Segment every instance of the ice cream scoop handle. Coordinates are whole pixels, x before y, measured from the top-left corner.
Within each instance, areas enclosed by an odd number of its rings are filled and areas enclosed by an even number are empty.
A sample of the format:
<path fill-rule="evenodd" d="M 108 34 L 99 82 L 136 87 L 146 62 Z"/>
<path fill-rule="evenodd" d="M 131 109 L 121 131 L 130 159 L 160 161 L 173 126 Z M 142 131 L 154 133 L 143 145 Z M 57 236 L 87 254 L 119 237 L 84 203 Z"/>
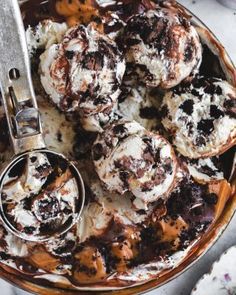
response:
<path fill-rule="evenodd" d="M 24 27 L 19 6 L 17 0 L 1 0 L 0 11 L 0 84 L 3 104 L 7 119 L 9 128 L 9 131 L 15 153 L 18 154 L 27 151 L 45 147 L 45 146 L 42 136 L 42 130 L 38 108 L 32 82 L 29 57 L 28 53 Z"/>

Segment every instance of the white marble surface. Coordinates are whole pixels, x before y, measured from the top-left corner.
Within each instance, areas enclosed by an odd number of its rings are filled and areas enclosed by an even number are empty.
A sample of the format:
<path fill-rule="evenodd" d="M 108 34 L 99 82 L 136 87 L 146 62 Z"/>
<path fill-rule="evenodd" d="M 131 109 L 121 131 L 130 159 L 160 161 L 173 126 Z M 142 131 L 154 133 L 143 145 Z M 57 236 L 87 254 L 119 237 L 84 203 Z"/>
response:
<path fill-rule="evenodd" d="M 236 65 L 236 11 L 224 7 L 215 0 L 179 0 L 179 2 L 187 7 L 205 23 L 216 35 L 225 47 Z M 192 289 L 201 276 L 205 273 L 208 272 L 213 262 L 218 259 L 223 252 L 231 246 L 236 245 L 236 215 L 225 232 L 219 240 L 204 257 L 203 257 L 190 269 L 181 276 L 162 287 L 146 294 L 147 295 L 189 295 Z M 12 287 L 4 281 L 0 280 L 0 294 L 5 295 L 25 295 L 30 294 Z M 201 295 L 207 295 L 206 293 Z"/>

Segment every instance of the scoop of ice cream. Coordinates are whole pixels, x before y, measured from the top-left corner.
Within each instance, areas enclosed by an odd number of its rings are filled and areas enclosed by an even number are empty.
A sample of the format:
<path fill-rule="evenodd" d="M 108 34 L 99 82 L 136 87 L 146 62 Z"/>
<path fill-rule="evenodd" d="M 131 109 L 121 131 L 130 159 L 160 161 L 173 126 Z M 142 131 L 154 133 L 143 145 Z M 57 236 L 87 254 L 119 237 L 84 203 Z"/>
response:
<path fill-rule="evenodd" d="M 164 98 L 162 110 L 163 116 L 162 122 L 165 128 L 173 134 L 173 141 L 180 153 L 186 157 L 196 159 L 204 157 L 209 157 L 220 154 L 235 144 L 236 140 L 236 89 L 227 82 L 216 78 L 208 79 L 203 77 L 193 81 L 191 84 L 181 85 L 172 91 L 167 93 Z"/>
<path fill-rule="evenodd" d="M 178 11 L 174 9 L 159 8 L 133 16 L 128 22 L 124 32 L 126 57 L 128 62 L 134 67 L 134 71 L 136 71 L 147 86 L 167 88 L 174 87 L 191 74 L 196 72 L 201 61 L 202 50 L 199 38 L 195 29 L 190 23 L 188 19 Z"/>
<path fill-rule="evenodd" d="M 58 45 L 53 45 L 46 50 L 41 56 L 41 62 L 40 67 L 42 84 L 45 90 L 53 102 L 64 112 L 79 111 L 81 118 L 87 118 L 99 113 L 108 113 L 112 111 L 117 102 L 117 99 L 120 93 L 119 89 L 125 69 L 125 62 L 114 41 L 110 40 L 109 38 L 93 29 L 93 27 L 76 26 L 70 29 L 66 34 L 62 42 Z"/>
<path fill-rule="evenodd" d="M 88 24 L 92 22 L 96 24 L 97 28 L 104 31 L 109 37 L 113 38 L 119 33 L 120 29 L 124 27 L 128 18 L 135 14 L 140 13 L 155 6 L 153 2 L 149 0 L 135 0 L 137 1 L 129 0 L 124 1 L 114 0 L 101 0 L 103 1 L 85 0 L 81 1 L 75 0 L 61 0 L 56 2 L 56 10 L 58 14 L 63 16 L 66 20 L 69 26 L 73 26 L 77 24 Z"/>
<path fill-rule="evenodd" d="M 54 158 L 43 153 L 31 153 L 27 158 L 21 161 L 10 170 L 9 174 L 3 180 L 3 189 L 2 198 L 3 208 L 5 215 L 14 228 L 21 232 L 23 237 L 36 237 L 40 239 L 52 235 L 56 232 L 61 232 L 63 228 L 74 222 L 77 217 L 77 203 L 79 196 L 78 184 L 69 167 L 66 167 L 65 162 L 61 163 Z M 49 162 L 52 161 L 53 165 Z"/>
<path fill-rule="evenodd" d="M 188 159 L 186 158 L 183 160 L 186 165 L 189 172 L 192 177 L 196 180 L 202 182 L 211 182 L 217 180 L 222 180 L 224 179 L 224 175 L 222 166 L 218 157 L 211 157 L 213 158 L 195 159 Z"/>
<path fill-rule="evenodd" d="M 98 137 L 93 146 L 93 158 L 96 170 L 99 177 L 109 191 L 116 191 L 121 194 L 127 191 L 131 191 L 135 197 L 139 198 L 146 202 L 153 202 L 160 198 L 166 198 L 167 194 L 171 189 L 175 181 L 176 167 L 176 159 L 171 145 L 160 135 L 149 132 L 136 122 L 124 122 L 120 121 L 113 124 L 106 128 L 104 132 Z"/>

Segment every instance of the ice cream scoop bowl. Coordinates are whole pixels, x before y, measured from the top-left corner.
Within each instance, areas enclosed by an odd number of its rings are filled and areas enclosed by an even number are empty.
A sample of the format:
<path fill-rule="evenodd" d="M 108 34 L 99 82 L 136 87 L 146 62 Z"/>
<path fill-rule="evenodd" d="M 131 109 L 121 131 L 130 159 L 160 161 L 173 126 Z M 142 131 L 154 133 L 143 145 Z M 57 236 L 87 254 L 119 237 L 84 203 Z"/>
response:
<path fill-rule="evenodd" d="M 78 220 L 83 208 L 85 196 L 83 180 L 76 166 L 63 155 L 47 149 L 43 138 L 41 121 L 36 99 L 32 83 L 31 76 L 30 64 L 25 36 L 24 28 L 17 0 L 3 0 L 1 3 L 0 16 L 0 25 L 1 29 L 0 34 L 0 64 L 1 68 L 0 75 L 0 82 L 2 98 L 2 102 L 8 124 L 10 137 L 15 156 L 6 166 L 3 170 L 0 177 L 0 212 L 1 218 L 6 228 L 11 232 L 21 238 L 32 241 L 42 241 L 50 239 L 52 236 L 62 234 L 69 230 Z M 73 204 L 69 204 L 68 200 L 64 200 L 63 210 L 67 213 L 69 206 L 73 207 L 73 217 L 64 220 L 64 224 L 61 220 L 60 226 L 50 230 L 46 233 L 34 235 L 29 231 L 25 232 L 15 227 L 6 214 L 3 204 L 3 199 L 4 195 L 3 191 L 4 185 L 9 182 L 9 175 L 14 175 L 13 180 L 20 175 L 16 175 L 22 162 L 22 166 L 32 154 L 36 156 L 42 154 L 48 158 L 53 158 L 60 162 L 61 167 L 66 167 L 72 178 L 76 180 L 75 190 L 79 194 L 73 200 Z M 45 206 L 45 194 L 48 200 L 52 200 L 51 192 L 53 195 L 53 186 L 48 185 L 41 193 L 40 198 L 44 208 L 47 208 L 48 212 L 41 212 L 44 219 L 50 218 L 53 212 L 50 212 L 52 208 L 50 203 Z M 62 196 L 59 185 L 57 189 L 60 194 L 60 199 L 57 199 L 57 203 L 56 210 L 58 214 L 54 219 L 62 217 L 62 214 L 58 208 L 62 207 L 61 199 L 66 199 Z M 61 186 L 65 185 L 62 173 L 61 178 Z M 27 199 L 31 198 L 33 194 L 29 192 Z M 31 217 L 35 217 L 33 213 L 28 209 Z M 55 168 L 51 162 L 52 170 Z M 67 211 L 64 209 L 68 204 Z M 38 172 L 44 173 L 42 169 Z M 47 219 L 44 225 L 47 224 Z"/>

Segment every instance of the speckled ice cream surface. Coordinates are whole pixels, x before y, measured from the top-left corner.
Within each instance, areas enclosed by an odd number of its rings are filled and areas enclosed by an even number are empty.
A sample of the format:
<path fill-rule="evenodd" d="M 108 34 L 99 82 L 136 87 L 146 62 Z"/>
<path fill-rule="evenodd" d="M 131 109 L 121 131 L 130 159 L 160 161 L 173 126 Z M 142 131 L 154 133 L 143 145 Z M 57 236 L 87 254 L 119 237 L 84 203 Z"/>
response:
<path fill-rule="evenodd" d="M 203 157 L 212 156 L 219 154 L 228 146 L 232 145 L 236 138 L 236 120 L 233 113 L 235 112 L 232 105 L 232 110 L 228 109 L 226 105 L 228 101 L 229 104 L 234 103 L 236 96 L 236 89 L 231 86 L 228 82 L 215 79 L 217 80 L 209 83 L 210 87 L 214 86 L 214 89 L 220 93 L 208 93 L 204 87 L 196 88 L 191 85 L 190 89 L 181 91 L 177 93 L 174 91 L 169 92 L 164 96 L 163 104 L 166 113 L 162 121 L 165 128 L 173 134 L 173 142 L 176 146 L 177 150 L 184 156 L 195 159 Z M 211 124 L 209 128 L 208 123 Z M 185 111 L 186 104 L 187 106 Z"/>
<path fill-rule="evenodd" d="M 119 88 L 125 71 L 125 62 L 114 41 L 98 32 L 91 26 L 85 27 L 79 26 L 70 29 L 65 35 L 61 43 L 50 46 L 41 56 L 40 70 L 41 74 L 41 82 L 46 92 L 55 104 L 64 111 L 69 112 L 78 110 L 81 116 L 81 121 L 85 128 L 92 131 L 100 128 L 95 125 L 100 125 L 95 121 L 106 121 L 108 117 L 116 105 L 120 92 Z M 67 76 L 70 82 L 67 81 Z"/>

